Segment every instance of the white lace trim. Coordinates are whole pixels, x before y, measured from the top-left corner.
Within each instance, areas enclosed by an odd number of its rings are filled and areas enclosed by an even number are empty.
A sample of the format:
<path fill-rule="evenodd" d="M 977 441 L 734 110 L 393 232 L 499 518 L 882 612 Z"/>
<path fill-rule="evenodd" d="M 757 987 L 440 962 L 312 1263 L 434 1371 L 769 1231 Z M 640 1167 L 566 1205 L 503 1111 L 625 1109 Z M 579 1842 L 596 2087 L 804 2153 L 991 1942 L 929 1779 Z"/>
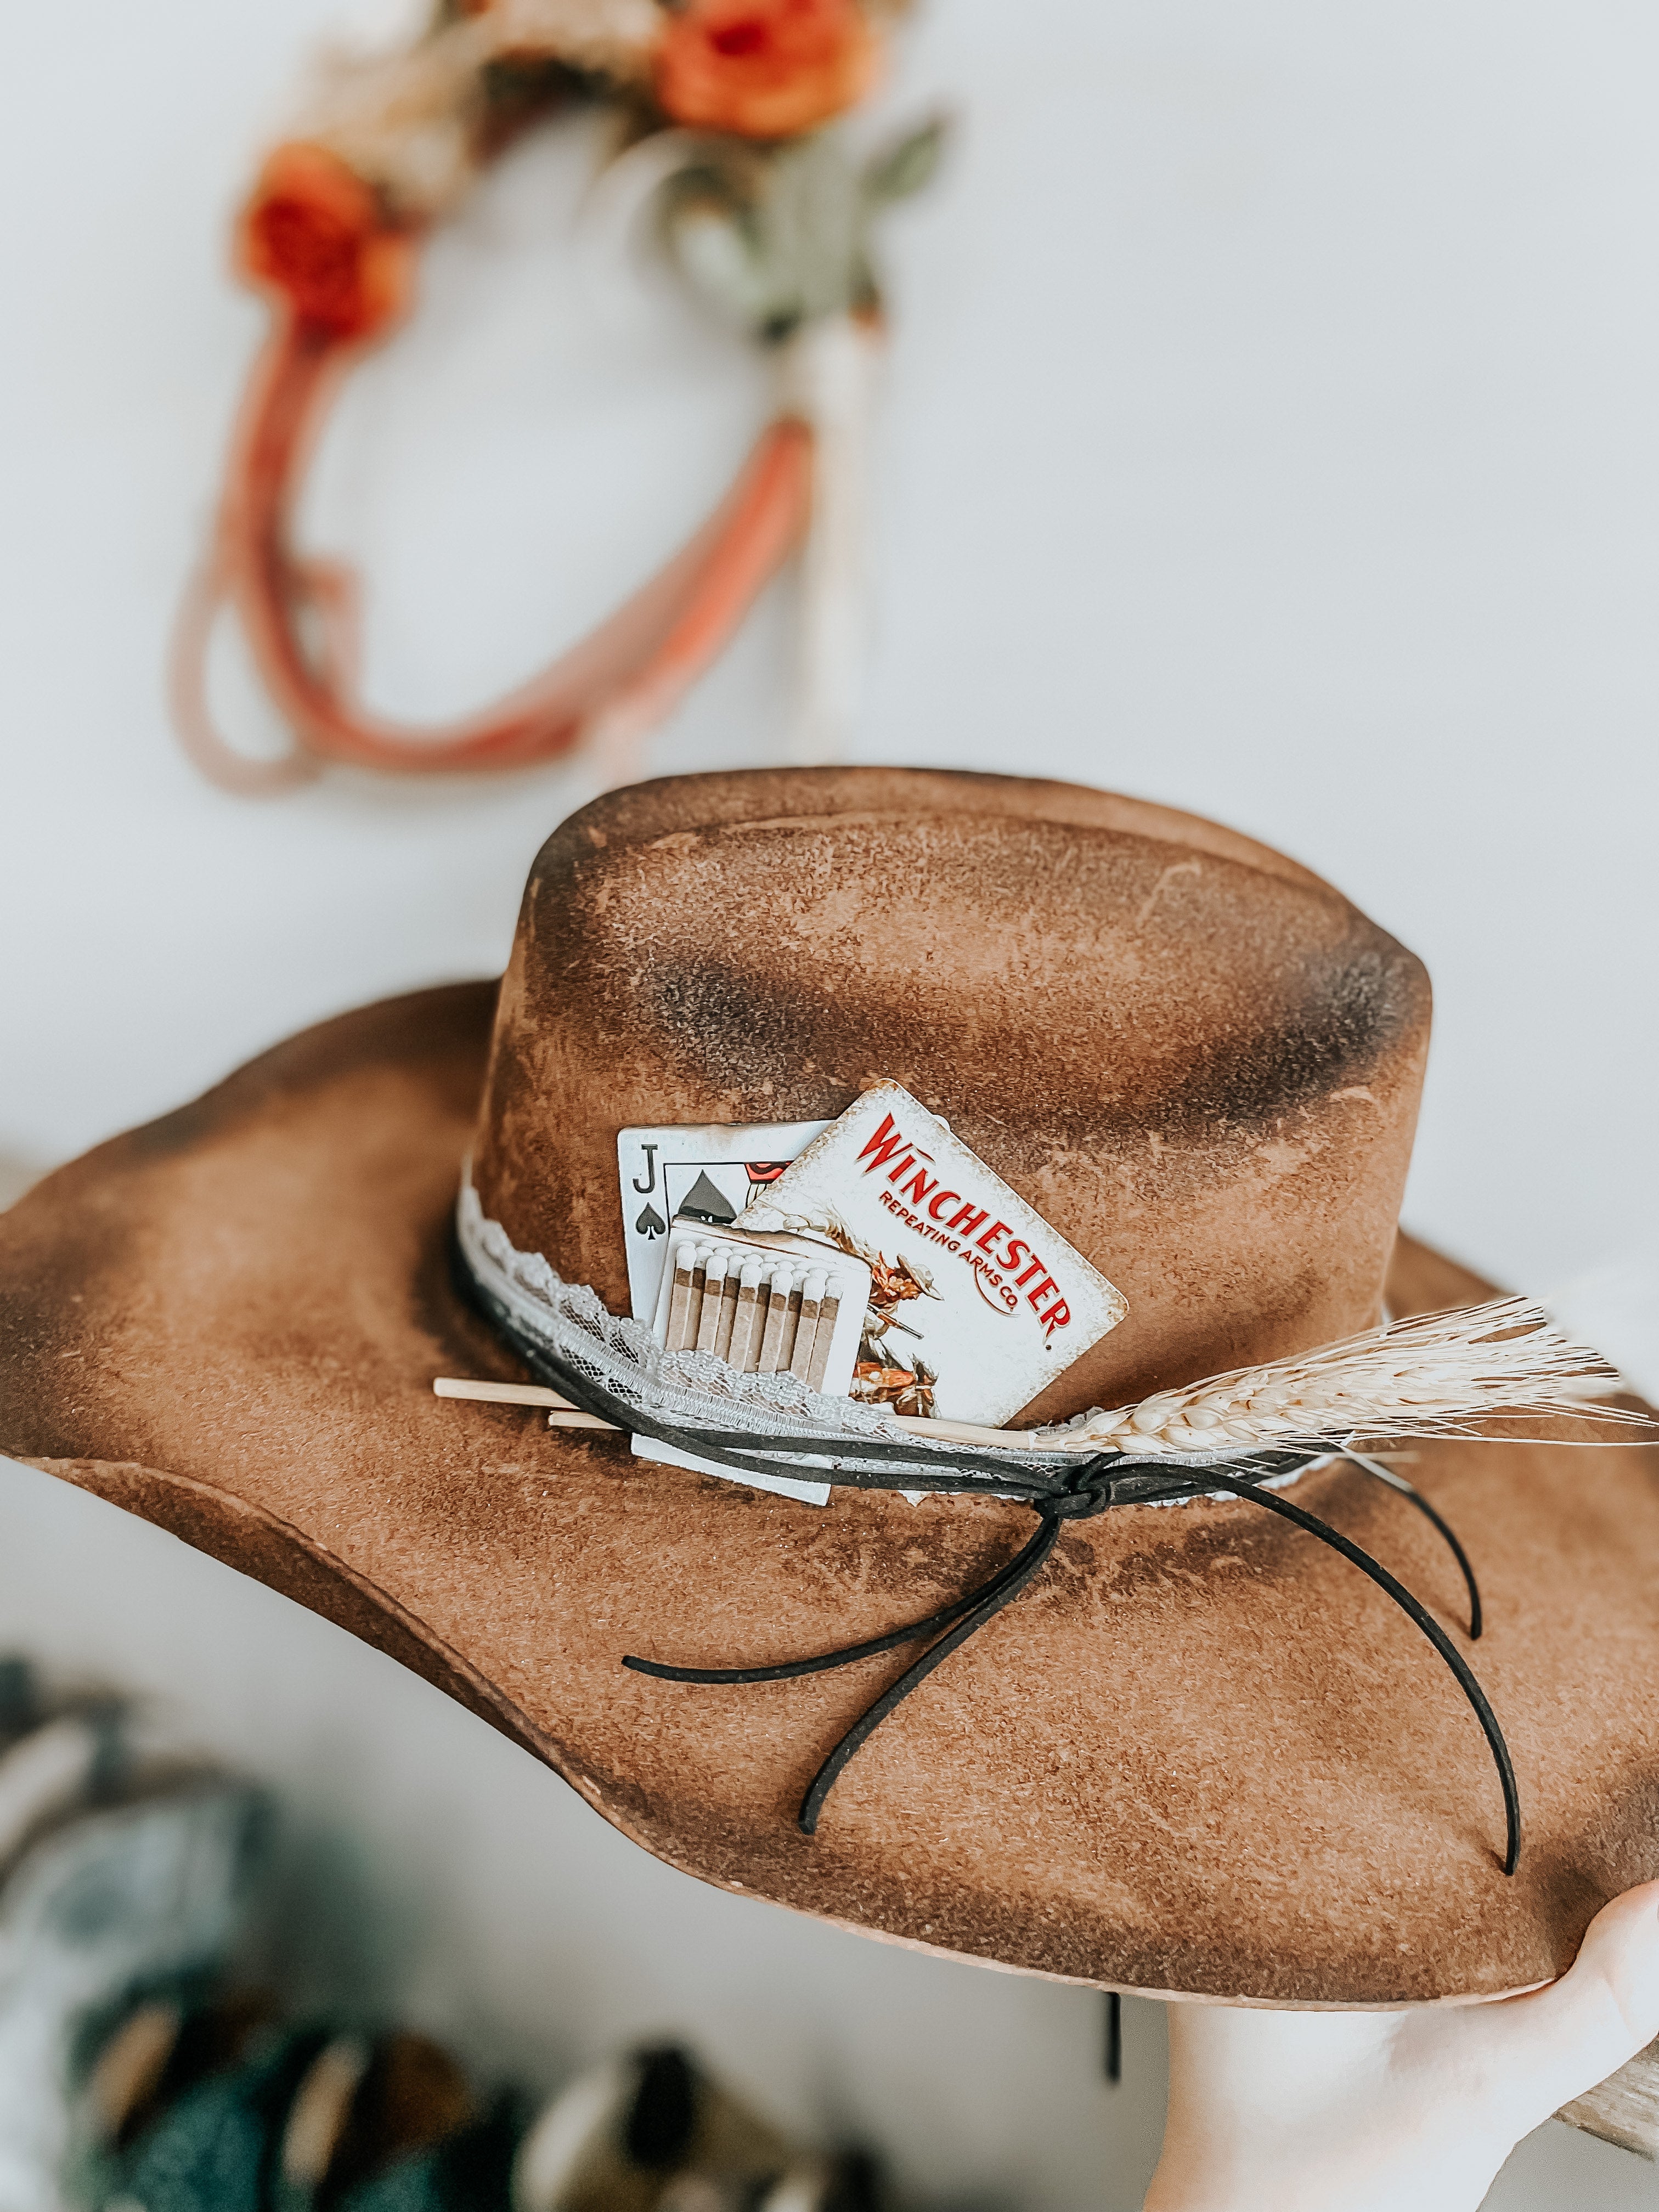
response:
<path fill-rule="evenodd" d="M 633 1409 L 686 1425 L 750 1431 L 757 1435 L 799 1437 L 804 1450 L 823 1450 L 838 1437 L 882 1438 L 933 1449 L 931 1440 L 915 1438 L 891 1424 L 880 1409 L 813 1390 L 789 1374 L 744 1374 L 707 1352 L 663 1350 L 644 1322 L 613 1316 L 590 1287 L 566 1284 L 541 1255 L 517 1249 L 500 1224 L 485 1218 L 469 1175 L 463 1182 L 458 1203 L 457 1228 L 461 1249 L 477 1279 L 505 1307 L 520 1329 Z M 951 1448 L 941 1443 L 938 1455 L 948 1461 Z"/>
<path fill-rule="evenodd" d="M 708 1352 L 663 1350 L 644 1323 L 613 1315 L 589 1286 L 566 1284 L 541 1254 L 520 1251 L 500 1224 L 485 1217 L 467 1169 L 457 1202 L 456 1227 L 461 1250 L 477 1280 L 505 1308 L 518 1329 L 626 1405 L 657 1420 L 798 1439 L 804 1472 L 833 1461 L 836 1437 L 884 1439 L 927 1451 L 949 1466 L 963 1447 L 901 1430 L 878 1408 L 811 1390 L 795 1376 L 743 1374 Z M 1312 1466 L 1265 1480 L 1261 1487 L 1279 1489 L 1315 1470 Z M 1030 1470 L 1034 1454 L 1012 1445 L 1006 1455 L 1010 1467 Z M 1170 1462 L 1170 1472 L 1197 1471 L 1189 1459 Z M 1195 1499 L 1145 1500 L 1147 1506 L 1186 1504 Z M 1233 1492 L 1206 1493 L 1224 1502 Z"/>

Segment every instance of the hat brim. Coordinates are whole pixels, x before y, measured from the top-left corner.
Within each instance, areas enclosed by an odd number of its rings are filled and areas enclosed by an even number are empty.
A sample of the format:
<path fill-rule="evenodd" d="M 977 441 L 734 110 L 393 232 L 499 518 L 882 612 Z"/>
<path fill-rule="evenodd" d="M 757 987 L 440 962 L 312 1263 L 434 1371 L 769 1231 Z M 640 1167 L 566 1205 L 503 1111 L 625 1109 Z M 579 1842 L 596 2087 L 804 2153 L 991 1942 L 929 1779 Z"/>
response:
<path fill-rule="evenodd" d="M 0 1218 L 0 1447 L 138 1513 L 389 1652 L 545 1759 L 623 1833 L 688 1874 L 887 1938 L 1044 1974 L 1147 1991 L 1285 2005 L 1389 2006 L 1503 1994 L 1559 1973 L 1604 1900 L 1659 1871 L 1659 1720 L 1649 1687 L 1659 1657 L 1659 1466 L 1648 1449 L 1434 1443 L 1410 1474 L 1464 1536 L 1482 1583 L 1489 1626 L 1471 1656 L 1513 1750 L 1526 1822 L 1519 1873 L 1502 1874 L 1503 1812 L 1485 1742 L 1450 1679 L 1409 1622 L 1344 1560 L 1244 1502 L 1121 1510 L 1066 1526 L 1044 1577 L 915 1692 L 846 1771 L 814 1838 L 795 1827 L 798 1801 L 828 1747 L 907 1656 L 746 1689 L 668 1684 L 623 1669 L 627 1652 L 696 1666 L 753 1666 L 836 1648 L 926 1614 L 981 1581 L 1031 1533 L 1019 1506 L 842 1493 L 824 1510 L 633 1458 L 621 1438 L 550 1431 L 533 1410 L 434 1399 L 434 1376 L 520 1371 L 450 1287 L 447 1227 L 484 1071 L 494 988 L 481 983 L 429 992 L 353 1013 L 280 1046 L 195 1104 L 59 1170 Z M 1383 1487 L 1342 1468 L 1304 1477 L 1295 1496 L 1370 1550 L 1455 1629 L 1462 1598 L 1455 1569 L 1425 1523 Z M 1409 1311 L 1459 1302 L 1481 1287 L 1448 1261 L 1403 1243 L 1392 1294 Z"/>

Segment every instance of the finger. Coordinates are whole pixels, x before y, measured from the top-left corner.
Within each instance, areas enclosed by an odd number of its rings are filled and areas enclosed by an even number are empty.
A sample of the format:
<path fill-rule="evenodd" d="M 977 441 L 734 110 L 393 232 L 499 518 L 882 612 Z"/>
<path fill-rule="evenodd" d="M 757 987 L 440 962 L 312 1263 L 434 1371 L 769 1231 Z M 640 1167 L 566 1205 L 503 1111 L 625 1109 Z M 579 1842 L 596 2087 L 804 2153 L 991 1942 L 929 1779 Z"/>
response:
<path fill-rule="evenodd" d="M 1606 2079 L 1659 2034 L 1659 1881 L 1629 1891 L 1603 1908 L 1589 1927 L 1573 1966 L 1549 1988 L 1483 2009 L 1480 2019 L 1496 2087 L 1535 2116 L 1526 2125 L 1538 2124 L 1560 2106 Z"/>

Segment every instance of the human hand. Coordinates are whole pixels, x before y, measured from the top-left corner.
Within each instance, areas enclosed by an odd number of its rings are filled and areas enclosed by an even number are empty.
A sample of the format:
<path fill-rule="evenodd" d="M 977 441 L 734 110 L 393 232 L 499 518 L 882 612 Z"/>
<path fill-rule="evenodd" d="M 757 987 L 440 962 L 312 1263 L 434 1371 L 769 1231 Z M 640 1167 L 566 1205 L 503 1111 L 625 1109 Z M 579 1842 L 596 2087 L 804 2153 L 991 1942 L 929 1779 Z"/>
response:
<path fill-rule="evenodd" d="M 1371 2013 L 1290 2012 L 1182 2002 L 1169 2005 L 1170 2096 L 1164 2148 L 1144 2212 L 1476 2212 L 1513 2145 L 1562 2106 L 1605 2079 L 1659 2033 L 1659 1881 L 1616 1898 L 1591 1923 L 1572 1968 L 1548 1987 L 1499 2002 Z"/>

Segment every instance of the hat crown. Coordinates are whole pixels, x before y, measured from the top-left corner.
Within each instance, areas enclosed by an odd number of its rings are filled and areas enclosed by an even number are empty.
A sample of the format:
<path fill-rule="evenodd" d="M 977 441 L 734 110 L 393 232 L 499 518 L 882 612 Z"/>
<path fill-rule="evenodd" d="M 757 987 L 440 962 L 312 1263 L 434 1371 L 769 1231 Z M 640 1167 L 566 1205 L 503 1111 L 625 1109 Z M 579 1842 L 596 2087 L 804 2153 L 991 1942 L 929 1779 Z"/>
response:
<path fill-rule="evenodd" d="M 516 1244 L 626 1311 L 627 1286 L 615 1140 L 625 1127 L 830 1119 L 875 1078 L 892 1078 L 924 1103 L 1126 1295 L 1128 1316 L 1028 1409 L 1046 1419 L 1308 1348 L 1375 1322 L 1415 1122 L 1429 1025 L 1428 978 L 1417 959 L 1308 871 L 1231 830 L 1169 809 L 1057 783 L 927 771 L 859 769 L 738 773 L 670 779 L 608 794 L 567 821 L 533 866 L 498 1013 L 473 1167 L 482 1203 Z"/>

